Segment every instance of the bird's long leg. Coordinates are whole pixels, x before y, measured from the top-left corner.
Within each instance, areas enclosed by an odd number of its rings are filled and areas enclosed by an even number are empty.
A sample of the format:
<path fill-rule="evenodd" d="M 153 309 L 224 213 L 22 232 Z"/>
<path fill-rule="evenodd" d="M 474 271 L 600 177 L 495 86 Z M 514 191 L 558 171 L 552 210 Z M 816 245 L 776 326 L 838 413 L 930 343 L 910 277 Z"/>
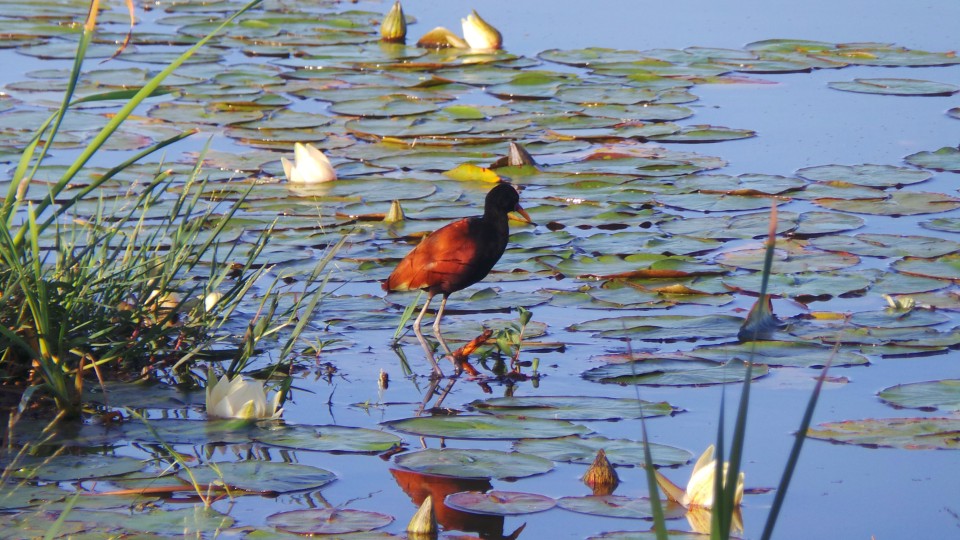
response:
<path fill-rule="evenodd" d="M 442 336 L 440 329 L 440 324 L 448 297 L 448 295 L 444 294 L 442 299 L 440 307 L 437 313 L 435 321 L 433 325 L 433 330 L 436 337 L 445 353 L 453 361 L 453 354 Z"/>
<path fill-rule="evenodd" d="M 431 303 L 434 296 L 434 293 L 429 293 L 425 304 L 414 323 L 414 331 L 418 339 L 434 369 L 434 373 L 439 377 L 443 377 L 443 374 L 439 366 L 434 357 L 433 352 L 429 345 L 425 339 L 420 328 L 421 322 Z"/>

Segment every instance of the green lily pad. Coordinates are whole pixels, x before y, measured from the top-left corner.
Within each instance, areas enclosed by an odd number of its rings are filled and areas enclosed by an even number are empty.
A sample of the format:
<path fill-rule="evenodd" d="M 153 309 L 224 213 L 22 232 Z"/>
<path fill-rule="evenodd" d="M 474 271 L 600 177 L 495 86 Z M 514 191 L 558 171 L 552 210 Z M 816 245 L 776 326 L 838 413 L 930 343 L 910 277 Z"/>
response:
<path fill-rule="evenodd" d="M 744 344 L 704 346 L 693 349 L 688 354 L 693 357 L 719 362 L 726 362 L 737 359 L 742 360 L 750 360 L 773 367 L 806 367 L 819 368 L 825 366 L 830 359 L 833 367 L 844 367 L 862 365 L 866 366 L 870 363 L 865 356 L 844 350 L 834 352 L 833 348 L 810 343 L 779 341 L 756 341 Z"/>
<path fill-rule="evenodd" d="M 815 249 L 803 242 L 793 241 L 779 241 L 773 259 L 773 266 L 772 273 L 777 274 L 791 274 L 810 271 L 821 272 L 845 269 L 860 263 L 860 258 L 850 254 L 826 252 Z M 761 271 L 763 267 L 765 248 L 749 248 L 722 253 L 717 258 L 717 262 L 722 265 L 745 269 Z"/>
<path fill-rule="evenodd" d="M 390 524 L 395 519 L 391 516 L 376 512 L 342 508 L 322 508 L 320 509 L 307 509 L 295 510 L 277 513 L 267 516 L 266 523 L 279 530 L 300 535 L 341 535 L 374 530 Z"/>
<path fill-rule="evenodd" d="M 803 272 L 790 274 L 776 274 L 769 277 L 767 293 L 774 296 L 789 298 L 811 299 L 825 300 L 856 292 L 867 290 L 874 281 L 874 277 L 869 273 L 831 272 Z M 723 277 L 723 284 L 733 290 L 750 292 L 759 294 L 762 282 L 759 274 L 742 274 L 734 276 Z"/>
<path fill-rule="evenodd" d="M 527 438 L 550 438 L 589 433 L 589 429 L 584 426 L 561 420 L 501 416 L 473 415 L 418 417 L 384 422 L 383 425 L 402 432 L 419 436 L 461 439 L 504 440 Z"/>
<path fill-rule="evenodd" d="M 960 449 L 960 418 L 883 418 L 879 419 L 851 420 L 839 422 L 824 423 L 808 431 L 808 437 L 832 442 L 870 447 L 888 447 L 906 449 Z"/>
<path fill-rule="evenodd" d="M 746 379 L 746 363 L 739 361 L 719 365 L 715 362 L 691 358 L 687 360 L 676 359 L 659 362 L 653 362 L 649 360 L 612 364 L 591 369 L 581 374 L 585 379 L 606 384 L 657 386 L 703 386 L 741 382 Z M 765 376 L 769 371 L 769 367 L 757 363 L 751 371 L 751 380 Z"/>
<path fill-rule="evenodd" d="M 329 471 L 307 465 L 295 463 L 252 460 L 236 462 L 222 462 L 189 469 L 193 477 L 199 484 L 212 484 L 218 482 L 240 490 L 264 493 L 283 493 L 317 489 L 335 480 L 337 475 Z M 190 481 L 190 477 L 185 471 L 178 474 L 183 480 Z"/>
<path fill-rule="evenodd" d="M 858 78 L 851 81 L 828 82 L 828 87 L 839 90 L 860 93 L 908 96 L 948 96 L 960 91 L 960 87 L 954 85 L 929 81 L 913 79 L 879 78 Z"/>
<path fill-rule="evenodd" d="M 650 140 L 661 142 L 684 143 L 705 143 L 718 142 L 750 138 L 756 136 L 756 132 L 748 129 L 737 129 L 717 126 L 703 125 L 696 125 L 683 128 L 680 132 L 668 135 L 650 137 Z"/>
<path fill-rule="evenodd" d="M 103 455 L 62 455 L 44 459 L 37 459 L 22 463 L 19 469 L 12 474 L 15 478 L 34 479 L 52 482 L 59 482 L 105 478 L 127 474 L 143 469 L 146 465 L 143 461 L 131 457 Z"/>
<path fill-rule="evenodd" d="M 552 439 L 523 439 L 514 443 L 513 448 L 516 451 L 535 455 L 556 461 L 588 465 L 592 463 L 600 449 L 604 450 L 607 458 L 613 465 L 629 467 L 639 466 L 645 462 L 643 442 L 626 439 L 611 439 L 597 435 L 587 437 L 571 436 Z M 694 457 L 692 453 L 681 448 L 655 443 L 649 443 L 652 460 L 656 467 L 674 467 L 686 464 Z"/>
<path fill-rule="evenodd" d="M 650 498 L 633 498 L 615 495 L 604 495 L 602 496 L 563 497 L 557 500 L 557 506 L 566 510 L 596 516 L 637 519 L 652 519 L 653 515 Z M 677 517 L 681 514 L 683 509 L 677 505 L 673 505 L 673 512 L 669 512 L 670 506 L 664 508 L 666 517 Z"/>
<path fill-rule="evenodd" d="M 668 256 L 657 254 L 638 253 L 624 257 L 609 255 L 603 255 L 594 258 L 586 257 L 562 261 L 556 265 L 556 269 L 563 274 L 584 279 L 643 278 L 670 277 L 674 278 L 698 275 L 722 274 L 723 270 L 713 265 L 705 264 L 692 257 Z"/>
<path fill-rule="evenodd" d="M 853 313 L 849 320 L 854 325 L 872 328 L 904 328 L 926 326 L 933 326 L 951 321 L 950 316 L 941 312 L 930 310 L 913 309 L 905 312 L 890 310 L 883 310 Z"/>
<path fill-rule="evenodd" d="M 677 410 L 666 402 L 655 403 L 628 398 L 616 398 L 569 396 L 529 396 L 525 397 L 506 397 L 472 401 L 466 405 L 482 413 L 492 414 L 564 420 L 616 420 L 640 417 L 641 405 L 644 417 L 671 415 Z"/>
<path fill-rule="evenodd" d="M 428 449 L 401 455 L 396 458 L 397 466 L 420 473 L 463 478 L 487 478 L 510 479 L 522 478 L 549 472 L 554 466 L 552 461 L 533 455 L 514 452 L 506 452 L 494 450 L 460 449 Z"/>
<path fill-rule="evenodd" d="M 446 496 L 443 502 L 448 507 L 471 513 L 487 515 L 520 515 L 540 512 L 548 510 L 555 506 L 556 502 L 553 498 L 542 495 L 531 493 L 514 492 L 491 490 L 486 492 L 468 491 L 453 493 Z"/>
<path fill-rule="evenodd" d="M 93 533 L 95 537 L 103 538 L 115 534 L 116 530 L 135 531 L 165 535 L 175 530 L 179 534 L 194 536 L 206 534 L 211 531 L 228 529 L 235 523 L 233 518 L 209 508 L 198 507 L 194 508 L 168 509 L 154 508 L 146 512 L 85 511 L 76 513 L 76 518 L 84 523 L 96 525 L 111 530 L 100 535 Z M 68 520 L 74 519 L 72 513 Z"/>
<path fill-rule="evenodd" d="M 900 187 L 926 181 L 933 176 L 929 173 L 914 169 L 884 165 L 876 165 L 867 164 L 854 166 L 836 165 L 828 165 L 804 168 L 797 171 L 798 175 L 809 180 L 819 182 L 829 182 L 840 181 L 863 186 L 883 188 L 888 187 Z"/>
<path fill-rule="evenodd" d="M 923 151 L 912 154 L 906 157 L 905 161 L 916 166 L 939 171 L 945 171 L 960 172 L 960 149 L 953 147 L 944 147 L 934 151 Z"/>
<path fill-rule="evenodd" d="M 934 259 L 908 257 L 900 260 L 893 263 L 892 269 L 907 274 L 949 280 L 956 280 L 958 275 L 960 275 L 960 254 L 950 254 Z"/>
<path fill-rule="evenodd" d="M 268 445 L 297 449 L 341 453 L 367 453 L 384 452 L 400 445 L 401 439 L 393 434 L 364 428 L 328 425 L 320 426 L 285 425 L 273 428 L 259 430 L 251 434 L 255 440 Z"/>
<path fill-rule="evenodd" d="M 960 379 L 944 379 L 940 380 L 903 384 L 886 388 L 877 394 L 880 399 L 898 408 L 908 408 L 929 411 L 941 410 L 948 411 L 960 411 Z"/>
<path fill-rule="evenodd" d="M 888 234 L 873 234 L 864 233 L 853 236 L 827 236 L 811 239 L 809 244 L 821 249 L 851 253 L 863 256 L 886 257 L 898 257 L 911 256 L 927 258 L 939 257 L 953 252 L 960 251 L 960 243 L 943 238 Z"/>
<path fill-rule="evenodd" d="M 659 315 L 655 316 L 640 316 L 605 318 L 570 325 L 567 330 L 594 332 L 597 336 L 622 338 L 626 337 L 648 341 L 662 341 L 716 339 L 735 336 L 740 326 L 743 322 L 743 318 L 726 315 L 709 315 L 697 316 L 675 315 Z"/>
<path fill-rule="evenodd" d="M 960 199 L 938 193 L 916 192 L 905 192 L 901 191 L 889 194 L 887 198 L 879 199 L 847 200 L 830 198 L 826 199 L 817 199 L 812 202 L 822 207 L 856 213 L 890 216 L 903 216 L 946 212 L 960 207 Z"/>
<path fill-rule="evenodd" d="M 668 194 L 655 196 L 656 202 L 669 207 L 702 212 L 720 212 L 757 210 L 763 208 L 769 208 L 774 201 L 779 204 L 783 201 L 763 196 L 719 193 L 699 193 Z"/>
<path fill-rule="evenodd" d="M 364 100 L 338 101 L 330 106 L 330 111 L 340 115 L 363 117 L 381 117 L 390 118 L 402 116 L 423 114 L 438 110 L 439 106 L 432 102 L 403 95 L 387 95 Z"/>

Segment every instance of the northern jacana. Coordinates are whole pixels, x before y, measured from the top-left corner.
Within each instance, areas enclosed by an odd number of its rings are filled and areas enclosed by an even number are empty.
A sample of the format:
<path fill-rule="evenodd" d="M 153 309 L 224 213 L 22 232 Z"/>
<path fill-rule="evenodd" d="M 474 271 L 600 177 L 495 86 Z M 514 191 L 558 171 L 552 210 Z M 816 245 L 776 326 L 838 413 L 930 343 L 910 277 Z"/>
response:
<path fill-rule="evenodd" d="M 483 216 L 470 217 L 453 222 L 432 233 L 403 258 L 382 286 L 385 291 L 406 291 L 420 289 L 427 292 L 428 297 L 414 324 L 414 331 L 437 375 L 442 377 L 442 372 L 420 329 L 421 322 L 435 295 L 442 294 L 442 301 L 433 326 L 434 333 L 446 356 L 452 354 L 440 332 L 440 323 L 449 295 L 480 281 L 487 275 L 505 251 L 509 235 L 508 212 L 516 211 L 531 223 L 530 217 L 519 204 L 519 196 L 513 185 L 502 183 L 494 187 L 486 196 Z"/>

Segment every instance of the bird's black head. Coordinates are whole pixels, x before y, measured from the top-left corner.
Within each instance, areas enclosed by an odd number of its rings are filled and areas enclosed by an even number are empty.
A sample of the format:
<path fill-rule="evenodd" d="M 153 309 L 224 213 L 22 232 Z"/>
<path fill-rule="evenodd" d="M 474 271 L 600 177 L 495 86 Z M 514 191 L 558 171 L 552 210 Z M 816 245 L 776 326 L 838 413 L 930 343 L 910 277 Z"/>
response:
<path fill-rule="evenodd" d="M 519 203 L 519 196 L 516 190 L 512 185 L 505 183 L 500 183 L 493 188 L 487 195 L 485 201 L 485 212 L 494 211 L 505 214 L 516 209 Z"/>

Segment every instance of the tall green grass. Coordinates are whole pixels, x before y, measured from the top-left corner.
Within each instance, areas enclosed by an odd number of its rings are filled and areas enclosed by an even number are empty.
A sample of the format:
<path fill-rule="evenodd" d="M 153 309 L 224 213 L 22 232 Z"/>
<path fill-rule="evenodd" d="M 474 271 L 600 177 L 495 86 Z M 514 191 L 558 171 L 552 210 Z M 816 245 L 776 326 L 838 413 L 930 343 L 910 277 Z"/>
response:
<path fill-rule="evenodd" d="M 0 208 L 0 380 L 23 390 L 21 409 L 40 390 L 51 398 L 62 416 L 78 416 L 85 375 L 132 377 L 164 370 L 176 378 L 189 376 L 189 367 L 229 334 L 229 323 L 248 290 L 271 269 L 256 262 L 269 239 L 272 227 L 267 227 L 250 246 L 221 240 L 221 234 L 243 203 L 243 196 L 226 209 L 206 202 L 201 196 L 206 186 L 199 164 L 187 175 L 177 175 L 159 166 L 151 179 L 131 189 L 128 206 L 118 206 L 113 198 L 98 196 L 99 189 L 137 162 L 192 134 L 188 132 L 171 137 L 140 151 L 75 191 L 70 187 L 121 124 L 147 99 L 166 92 L 161 83 L 233 20 L 262 1 L 252 0 L 138 89 L 73 99 L 87 50 L 96 31 L 100 0 L 93 0 L 79 39 L 67 89 L 60 105 L 38 129 L 24 149 Z M 239 346 L 226 353 L 231 361 L 226 370 L 231 376 L 243 370 L 260 351 L 261 340 L 289 331 L 274 369 L 287 359 L 322 295 L 315 283 L 335 250 L 319 263 L 293 306 L 281 306 L 279 288 L 283 278 L 277 275 L 268 286 Z M 117 112 L 49 187 L 33 183 L 64 119 L 80 102 L 125 99 Z M 148 213 L 158 206 L 167 210 L 162 220 L 147 219 Z"/>

